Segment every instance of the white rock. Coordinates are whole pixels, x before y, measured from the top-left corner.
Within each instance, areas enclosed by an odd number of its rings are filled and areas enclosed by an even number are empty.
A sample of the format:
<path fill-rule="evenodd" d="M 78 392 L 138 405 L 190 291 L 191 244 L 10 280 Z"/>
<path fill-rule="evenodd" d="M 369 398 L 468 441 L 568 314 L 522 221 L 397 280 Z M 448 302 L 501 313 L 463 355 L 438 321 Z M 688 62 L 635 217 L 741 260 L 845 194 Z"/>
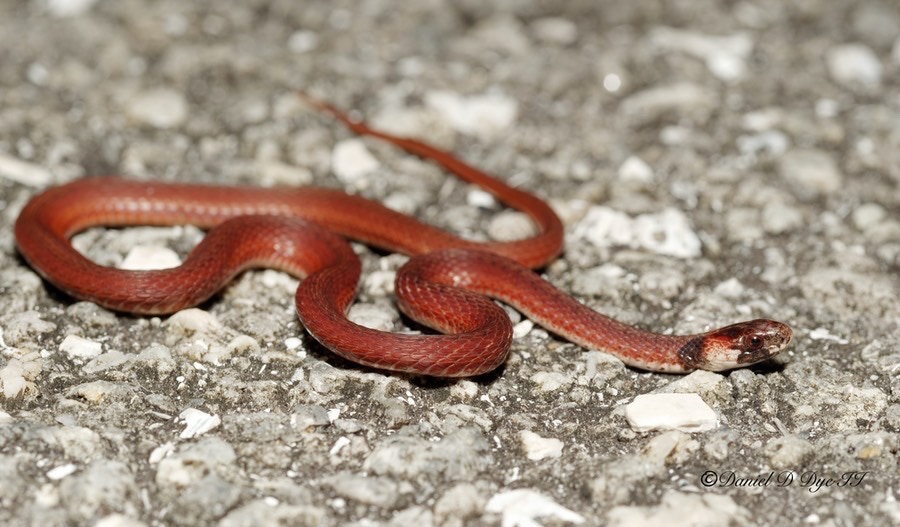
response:
<path fill-rule="evenodd" d="M 602 80 L 602 84 L 605 90 L 611 93 L 615 93 L 619 91 L 622 87 L 623 83 L 622 75 L 615 73 L 607 73 Z"/>
<path fill-rule="evenodd" d="M 668 527 L 693 527 L 713 525 L 739 525 L 748 523 L 751 516 L 748 510 L 738 505 L 730 496 L 717 494 L 712 492 L 700 493 L 688 493 L 669 490 L 658 505 L 644 506 L 621 505 L 613 507 L 606 517 L 606 525 L 613 527 L 666 525 Z"/>
<path fill-rule="evenodd" d="M 434 513 L 440 520 L 437 525 L 453 525 L 457 518 L 478 517 L 483 511 L 486 499 L 482 491 L 472 483 L 462 482 L 456 484 L 440 496 L 434 503 Z"/>
<path fill-rule="evenodd" d="M 784 154 L 790 145 L 790 141 L 786 134 L 777 130 L 769 130 L 753 135 L 745 135 L 739 136 L 736 140 L 737 147 L 742 154 L 749 155 L 757 155 L 761 153 L 777 156 Z"/>
<path fill-rule="evenodd" d="M 468 205 L 480 208 L 489 209 L 496 207 L 498 203 L 495 197 L 485 190 L 478 188 L 471 188 L 466 195 L 466 201 Z"/>
<path fill-rule="evenodd" d="M 639 432 L 674 429 L 689 432 L 699 432 L 713 429 L 718 426 L 718 420 L 714 411 L 697 394 L 689 393 L 667 393 L 665 394 L 645 394 L 637 396 L 634 401 L 625 407 L 625 416 L 632 428 Z"/>
<path fill-rule="evenodd" d="M 87 12 L 91 9 L 93 5 L 97 3 L 97 0 L 47 0 L 46 4 L 49 12 L 53 15 L 60 18 L 71 17 L 77 16 Z"/>
<path fill-rule="evenodd" d="M 510 241 L 523 239 L 535 235 L 535 230 L 534 225 L 527 215 L 518 211 L 507 210 L 500 213 L 491 219 L 487 229 L 487 233 L 491 239 L 499 241 Z"/>
<path fill-rule="evenodd" d="M 839 344 L 845 345 L 849 343 L 848 339 L 832 333 L 826 328 L 821 327 L 810 330 L 808 335 L 810 339 L 815 340 L 835 342 Z"/>
<path fill-rule="evenodd" d="M 531 45 L 522 23 L 510 13 L 486 17 L 471 31 L 470 35 L 477 44 L 475 49 L 500 51 L 502 54 L 521 55 L 531 50 Z"/>
<path fill-rule="evenodd" d="M 71 474 L 75 472 L 77 469 L 76 465 L 69 463 L 62 465 L 58 466 L 46 472 L 46 477 L 51 480 L 56 481 L 62 479 Z"/>
<path fill-rule="evenodd" d="M 340 472 L 326 477 L 321 481 L 332 488 L 335 493 L 343 497 L 360 503 L 388 509 L 393 508 L 399 497 L 399 489 L 396 482 L 387 478 L 371 475 L 364 476 L 345 472 Z"/>
<path fill-rule="evenodd" d="M 204 334 L 211 333 L 215 334 L 224 332 L 224 328 L 215 316 L 209 312 L 195 308 L 189 308 L 177 312 L 168 318 L 165 323 L 171 333 L 183 337 L 188 337 L 197 334 Z"/>
<path fill-rule="evenodd" d="M 882 79 L 882 65 L 878 57 L 871 49 L 864 45 L 855 43 L 834 46 L 827 53 L 826 59 L 829 72 L 833 80 L 845 86 L 861 85 L 876 86 L 880 84 Z"/>
<path fill-rule="evenodd" d="M 329 454 L 333 456 L 336 455 L 343 449 L 351 444 L 351 440 L 345 436 L 342 436 L 337 439 L 330 450 L 329 449 Z"/>
<path fill-rule="evenodd" d="M 22 363 L 17 359 L 11 359 L 0 371 L 0 387 L 2 387 L 3 394 L 6 399 L 11 399 L 16 397 L 29 391 L 31 384 L 26 376 Z"/>
<path fill-rule="evenodd" d="M 179 418 L 183 420 L 186 426 L 179 436 L 181 439 L 188 439 L 196 437 L 205 433 L 219 426 L 221 420 L 218 415 L 211 415 L 199 410 L 192 408 L 188 408 L 179 414 Z"/>
<path fill-rule="evenodd" d="M 603 206 L 595 206 L 590 208 L 580 222 L 575 226 L 574 237 L 582 239 L 598 247 L 604 248 L 620 246 L 644 249 L 658 254 L 683 258 L 694 258 L 700 256 L 702 246 L 699 237 L 691 228 L 687 219 L 681 211 L 669 208 L 657 213 L 640 215 L 632 219 L 623 213 Z"/>
<path fill-rule="evenodd" d="M 186 445 L 183 451 L 170 453 L 160 460 L 156 469 L 155 482 L 161 487 L 167 487 L 173 490 L 180 490 L 187 486 L 203 479 L 212 473 L 221 474 L 223 470 L 231 471 L 237 457 L 234 450 L 227 442 L 214 436 L 211 436 Z"/>
<path fill-rule="evenodd" d="M 831 119 L 837 117 L 841 110 L 842 106 L 840 102 L 834 99 L 828 98 L 821 98 L 816 101 L 815 106 L 815 112 L 817 116 L 826 119 Z"/>
<path fill-rule="evenodd" d="M 641 452 L 641 458 L 650 462 L 659 467 L 663 467 L 668 459 L 678 446 L 682 442 L 689 436 L 681 432 L 674 430 L 670 430 L 659 434 L 652 438 L 646 443 Z"/>
<path fill-rule="evenodd" d="M 754 111 L 748 112 L 741 117 L 741 126 L 746 130 L 753 132 L 759 133 L 773 130 L 783 121 L 784 115 L 783 109 L 770 107 L 761 109 Z"/>
<path fill-rule="evenodd" d="M 650 34 L 651 42 L 658 47 L 665 49 L 687 53 L 704 61 L 710 72 L 718 78 L 725 81 L 738 80 L 746 74 L 746 60 L 753 48 L 754 43 L 749 33 L 741 32 L 726 36 L 714 36 L 665 27 L 653 29 Z"/>
<path fill-rule="evenodd" d="M 718 373 L 702 370 L 697 370 L 687 375 L 679 377 L 667 385 L 660 389 L 658 393 L 704 394 L 711 394 L 712 397 L 725 381 L 725 377 Z"/>
<path fill-rule="evenodd" d="M 128 115 L 138 121 L 157 128 L 166 129 L 179 126 L 186 121 L 188 114 L 188 105 L 186 100 L 180 92 L 166 88 L 158 88 L 138 94 L 129 104 L 127 110 Z"/>
<path fill-rule="evenodd" d="M 236 354 L 256 355 L 260 352 L 261 347 L 257 340 L 248 335 L 237 335 L 227 343 L 226 348 L 227 355 Z"/>
<path fill-rule="evenodd" d="M 439 113 L 444 120 L 456 131 L 469 135 L 473 135 L 482 138 L 490 138 L 507 129 L 512 125 L 517 116 L 518 106 L 515 100 L 504 95 L 495 93 L 490 93 L 465 97 L 451 91 L 433 91 L 426 94 L 425 101 L 428 106 Z"/>
<path fill-rule="evenodd" d="M 719 105 L 719 97 L 716 92 L 708 88 L 695 84 L 682 82 L 670 85 L 651 88 L 632 94 L 622 102 L 620 107 L 622 112 L 638 123 L 647 123 L 656 120 L 669 112 L 692 116 L 692 118 L 702 121 L 708 116 L 709 112 Z"/>
<path fill-rule="evenodd" d="M 99 403 L 110 397 L 119 396 L 123 396 L 130 391 L 122 385 L 106 381 L 94 381 L 85 383 L 70 388 L 65 392 L 69 396 L 76 396 L 93 403 Z"/>
<path fill-rule="evenodd" d="M 852 214 L 852 219 L 855 227 L 860 230 L 864 231 L 882 222 L 887 216 L 887 211 L 880 205 L 876 203 L 865 203 L 856 208 Z"/>
<path fill-rule="evenodd" d="M 307 168 L 292 165 L 275 160 L 269 160 L 259 164 L 260 183 L 267 186 L 276 185 L 284 185 L 297 187 L 311 184 L 314 179 L 312 172 Z"/>
<path fill-rule="evenodd" d="M 156 464 L 158 463 L 170 455 L 175 451 L 175 445 L 171 442 L 167 442 L 153 449 L 150 454 L 147 461 L 151 464 Z"/>
<path fill-rule="evenodd" d="M 133 356 L 116 350 L 112 350 L 94 358 L 84 366 L 83 371 L 87 374 L 91 375 L 101 371 L 119 367 L 129 361 Z"/>
<path fill-rule="evenodd" d="M 92 358 L 100 355 L 102 351 L 102 347 L 101 343 L 93 341 L 74 335 L 68 335 L 59 346 L 59 351 L 63 352 L 73 358 Z"/>
<path fill-rule="evenodd" d="M 857 35 L 875 47 L 888 48 L 900 34 L 900 11 L 896 2 L 884 1 L 874 1 L 872 2 L 864 2 L 852 8 L 851 33 Z"/>
<path fill-rule="evenodd" d="M 157 270 L 178 267 L 182 263 L 178 254 L 169 248 L 161 246 L 136 246 L 129 251 L 119 266 L 120 269 L 131 270 Z"/>
<path fill-rule="evenodd" d="M 365 176 L 376 170 L 380 167 L 380 163 L 368 150 L 362 140 L 354 138 L 342 141 L 336 144 L 333 150 L 331 159 L 332 169 L 337 177 L 346 184 L 355 184 Z"/>
<path fill-rule="evenodd" d="M 565 18 L 559 17 L 546 17 L 535 20 L 531 25 L 534 35 L 539 39 L 545 42 L 566 45 L 574 43 L 578 35 L 577 27 L 575 23 Z"/>
<path fill-rule="evenodd" d="M 392 294 L 394 290 L 394 286 L 396 275 L 396 270 L 378 270 L 368 274 L 363 281 L 363 287 L 366 292 L 374 297 L 383 297 Z"/>
<path fill-rule="evenodd" d="M 526 430 L 520 431 L 520 440 L 529 460 L 537 461 L 548 458 L 559 458 L 562 452 L 563 442 L 555 438 L 544 438 L 533 432 Z"/>
<path fill-rule="evenodd" d="M 571 285 L 572 291 L 580 295 L 589 296 L 596 296 L 604 294 L 608 295 L 624 287 L 630 281 L 625 270 L 621 267 L 611 263 L 604 263 L 599 266 L 584 270 L 576 276 Z"/>
<path fill-rule="evenodd" d="M 642 215 L 635 218 L 635 237 L 639 246 L 658 254 L 683 258 L 694 258 L 701 256 L 701 242 L 698 235 L 691 228 L 687 218 L 681 211 L 668 207 L 659 213 Z"/>
<path fill-rule="evenodd" d="M 383 306 L 365 303 L 358 303 L 351 306 L 347 314 L 347 318 L 351 321 L 365 327 L 382 331 L 392 331 L 397 314 Z"/>
<path fill-rule="evenodd" d="M 585 518 L 578 514 L 558 504 L 551 499 L 533 490 L 527 489 L 517 489 L 496 494 L 489 500 L 485 508 L 487 512 L 502 514 L 501 526 L 506 527 L 539 527 L 536 518 L 552 518 L 560 522 L 579 524 L 584 523 Z"/>
<path fill-rule="evenodd" d="M 295 53 L 305 53 L 313 50 L 318 46 L 319 40 L 319 36 L 314 32 L 306 30 L 297 30 L 289 36 L 287 46 L 289 50 Z"/>
<path fill-rule="evenodd" d="M 603 206 L 591 206 L 576 225 L 573 234 L 575 238 L 582 239 L 598 247 L 605 248 L 619 246 L 630 246 L 634 240 L 632 219 L 625 213 Z"/>
<path fill-rule="evenodd" d="M 786 153 L 781 159 L 779 165 L 779 171 L 782 177 L 795 184 L 803 191 L 810 195 L 817 195 L 828 194 L 838 191 L 842 186 L 842 176 L 837 165 L 832 156 L 822 150 L 814 149 L 794 149 Z"/>
<path fill-rule="evenodd" d="M 715 294 L 731 299 L 736 299 L 743 295 L 746 289 L 742 283 L 736 278 L 733 277 L 718 284 L 714 290 Z"/>
<path fill-rule="evenodd" d="M 774 234 L 779 234 L 791 231 L 803 226 L 803 215 L 801 211 L 794 207 L 780 201 L 774 201 L 766 204 L 763 209 L 762 214 L 762 221 L 764 230 L 769 233 Z"/>
<path fill-rule="evenodd" d="M 565 374 L 560 372 L 537 372 L 530 379 L 537 384 L 540 391 L 545 392 L 554 391 L 562 387 L 573 383 L 574 381 L 573 377 L 569 374 Z"/>
<path fill-rule="evenodd" d="M 647 163 L 637 156 L 629 156 L 622 164 L 619 168 L 618 173 L 619 179 L 623 181 L 643 183 L 652 183 L 654 174 L 652 169 Z"/>
<path fill-rule="evenodd" d="M 52 180 L 52 174 L 46 169 L 38 165 L 24 161 L 4 153 L 0 152 L 0 177 L 4 177 L 17 183 L 32 187 L 41 187 L 49 185 Z"/>
<path fill-rule="evenodd" d="M 516 339 L 521 338 L 529 334 L 534 327 L 534 324 L 531 320 L 525 319 L 518 323 L 513 326 L 513 338 Z"/>

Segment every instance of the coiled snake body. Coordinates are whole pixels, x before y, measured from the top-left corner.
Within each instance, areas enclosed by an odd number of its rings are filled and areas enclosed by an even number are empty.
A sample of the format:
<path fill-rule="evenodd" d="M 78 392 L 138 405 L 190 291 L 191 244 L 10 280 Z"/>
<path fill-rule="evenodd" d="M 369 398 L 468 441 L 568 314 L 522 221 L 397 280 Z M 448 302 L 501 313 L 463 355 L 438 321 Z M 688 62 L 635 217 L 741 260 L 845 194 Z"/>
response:
<path fill-rule="evenodd" d="M 563 226 L 554 212 L 539 198 L 510 186 L 425 143 L 384 133 L 353 120 L 331 105 L 302 96 L 317 108 L 329 112 L 358 134 L 377 137 L 438 164 L 463 179 L 485 189 L 507 205 L 528 214 L 537 228 L 537 234 L 521 241 L 480 243 L 464 240 L 366 199 L 322 188 L 274 189 L 134 181 L 115 177 L 87 178 L 46 190 L 28 203 L 16 221 L 15 236 L 20 253 L 43 277 L 68 294 L 115 310 L 143 314 L 167 314 L 205 301 L 241 271 L 261 266 L 281 269 L 303 278 L 296 292 L 296 310 L 307 331 L 329 349 L 352 361 L 376 368 L 446 377 L 472 376 L 491 371 L 504 362 L 512 341 L 512 325 L 504 311 L 487 297 L 507 303 L 551 331 L 586 348 L 609 352 L 633 367 L 662 372 L 688 372 L 696 369 L 723 370 L 745 366 L 770 358 L 788 346 L 792 333 L 787 325 L 769 320 L 753 320 L 690 336 L 661 335 L 626 325 L 591 310 L 531 271 L 552 261 L 562 250 Z M 128 271 L 98 266 L 76 251 L 68 241 L 72 235 L 91 226 L 193 224 L 211 231 L 178 268 L 150 271 Z M 363 327 L 349 321 L 345 314 L 355 295 L 360 272 L 360 262 L 342 236 L 413 256 L 398 272 L 395 289 L 402 312 L 444 334 L 437 335 L 392 334 Z"/>

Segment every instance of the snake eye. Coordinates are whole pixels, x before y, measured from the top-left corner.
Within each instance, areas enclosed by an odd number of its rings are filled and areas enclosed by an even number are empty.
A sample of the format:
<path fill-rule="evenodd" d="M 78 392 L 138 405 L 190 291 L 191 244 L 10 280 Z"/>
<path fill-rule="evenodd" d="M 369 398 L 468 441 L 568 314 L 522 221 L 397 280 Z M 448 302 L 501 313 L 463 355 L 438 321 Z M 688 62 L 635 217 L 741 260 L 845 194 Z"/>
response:
<path fill-rule="evenodd" d="M 753 335 L 750 339 L 749 345 L 750 344 L 750 349 L 758 349 L 762 346 L 763 342 L 763 338 L 757 335 Z"/>

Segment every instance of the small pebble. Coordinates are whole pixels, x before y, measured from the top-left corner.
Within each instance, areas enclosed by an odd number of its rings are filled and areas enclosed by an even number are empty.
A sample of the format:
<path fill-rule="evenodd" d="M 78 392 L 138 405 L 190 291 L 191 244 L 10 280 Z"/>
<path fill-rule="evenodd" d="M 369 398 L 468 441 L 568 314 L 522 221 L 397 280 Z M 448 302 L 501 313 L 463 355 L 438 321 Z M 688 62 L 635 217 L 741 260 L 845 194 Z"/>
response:
<path fill-rule="evenodd" d="M 788 152 L 781 158 L 778 168 L 782 177 L 792 183 L 808 197 L 831 194 L 842 188 L 843 177 L 833 157 L 824 151 L 815 149 L 796 149 Z"/>
<path fill-rule="evenodd" d="M 856 85 L 875 86 L 881 84 L 883 67 L 877 55 L 865 45 L 853 43 L 836 46 L 827 51 L 826 59 L 829 73 L 833 79 L 840 84 L 851 87 Z"/>
<path fill-rule="evenodd" d="M 156 128 L 165 129 L 174 128 L 183 125 L 188 116 L 188 105 L 186 100 L 180 92 L 166 88 L 159 88 L 140 93 L 131 101 L 127 108 L 127 112 L 130 117 L 142 123 Z"/>
<path fill-rule="evenodd" d="M 52 173 L 42 166 L 24 161 L 4 153 L 0 151 L 0 176 L 21 184 L 36 188 L 43 187 L 49 185 L 53 178 Z"/>
<path fill-rule="evenodd" d="M 526 430 L 520 432 L 520 440 L 528 458 L 533 461 L 538 461 L 549 458 L 558 458 L 562 455 L 563 442 L 555 438 L 544 438 L 533 432 Z"/>
<path fill-rule="evenodd" d="M 518 106 L 515 100 L 500 94 L 490 93 L 465 97 L 451 91 L 433 91 L 426 94 L 425 99 L 427 105 L 438 112 L 441 116 L 452 128 L 458 132 L 483 138 L 490 138 L 509 128 L 517 118 Z"/>
<path fill-rule="evenodd" d="M 155 270 L 179 267 L 182 263 L 178 254 L 172 250 L 166 247 L 154 246 L 138 246 L 131 249 L 124 258 L 119 266 L 120 269 L 131 270 Z"/>
<path fill-rule="evenodd" d="M 664 27 L 653 29 L 650 34 L 650 39 L 653 44 L 663 49 L 686 53 L 703 60 L 711 73 L 721 80 L 726 81 L 734 81 L 744 77 L 747 68 L 746 61 L 753 49 L 754 43 L 752 38 L 748 33 L 740 32 L 725 36 L 716 36 L 683 30 Z"/>
<path fill-rule="evenodd" d="M 343 183 L 348 184 L 360 185 L 364 177 L 380 168 L 380 163 L 369 151 L 362 140 L 354 138 L 342 141 L 334 146 L 331 159 L 333 172 Z"/>
<path fill-rule="evenodd" d="M 560 17 L 547 17 L 538 19 L 531 23 L 531 28 L 535 36 L 540 40 L 544 42 L 562 45 L 568 45 L 574 43 L 578 36 L 578 32 L 576 24 L 568 19 Z"/>
<path fill-rule="evenodd" d="M 652 168 L 644 161 L 640 158 L 635 156 L 629 156 L 620 166 L 618 172 L 618 176 L 621 181 L 632 182 L 647 184 L 652 183 L 654 176 Z"/>
<path fill-rule="evenodd" d="M 852 220 L 856 228 L 862 231 L 865 231 L 882 222 L 887 216 L 887 211 L 880 205 L 876 203 L 865 203 L 856 208 L 852 214 Z"/>
<path fill-rule="evenodd" d="M 580 524 L 586 522 L 584 517 L 560 505 L 551 499 L 533 490 L 524 488 L 501 492 L 492 496 L 485 507 L 486 511 L 502 515 L 502 526 L 535 526 L 540 525 L 536 520 L 540 518 L 552 518 L 557 522 Z"/>
<path fill-rule="evenodd" d="M 101 343 L 93 341 L 74 335 L 68 335 L 59 346 L 59 350 L 73 358 L 92 358 L 100 355 L 102 351 L 102 347 Z"/>
<path fill-rule="evenodd" d="M 394 330 L 395 321 L 400 317 L 395 311 L 389 310 L 386 306 L 364 303 L 355 303 L 350 308 L 347 314 L 347 318 L 351 321 L 367 328 L 388 332 Z"/>
<path fill-rule="evenodd" d="M 621 212 L 602 206 L 595 206 L 590 208 L 580 222 L 575 226 L 573 237 L 583 239 L 598 247 L 629 246 L 633 248 L 641 248 L 657 254 L 682 258 L 700 257 L 702 245 L 699 237 L 691 227 L 687 217 L 677 209 L 667 208 L 657 213 L 639 215 L 633 219 Z"/>

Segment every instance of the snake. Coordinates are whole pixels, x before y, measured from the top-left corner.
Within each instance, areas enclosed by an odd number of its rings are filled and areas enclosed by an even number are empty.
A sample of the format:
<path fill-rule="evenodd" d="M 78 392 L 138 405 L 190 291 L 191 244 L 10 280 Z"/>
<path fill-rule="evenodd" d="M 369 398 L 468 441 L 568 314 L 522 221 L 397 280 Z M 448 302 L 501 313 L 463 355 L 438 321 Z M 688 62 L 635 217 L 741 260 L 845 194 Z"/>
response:
<path fill-rule="evenodd" d="M 138 180 L 115 176 L 89 176 L 48 188 L 31 198 L 18 215 L 14 230 L 18 252 L 40 276 L 67 295 L 116 311 L 142 315 L 166 315 L 205 302 L 247 269 L 274 268 L 300 278 L 295 295 L 296 312 L 305 330 L 326 348 L 349 361 L 374 369 L 437 377 L 472 377 L 494 371 L 506 362 L 513 340 L 513 324 L 500 303 L 508 305 L 555 335 L 587 349 L 613 354 L 630 367 L 654 372 L 687 373 L 696 370 L 723 371 L 752 365 L 778 355 L 792 341 L 792 329 L 784 323 L 766 319 L 747 320 L 693 335 L 659 334 L 603 315 L 552 284 L 536 272 L 556 259 L 563 250 L 564 225 L 550 206 L 536 195 L 515 187 L 426 142 L 376 129 L 329 103 L 299 91 L 298 95 L 315 110 L 326 112 L 360 136 L 373 137 L 436 164 L 467 183 L 480 187 L 506 206 L 524 213 L 534 225 L 533 235 L 512 241 L 476 241 L 460 237 L 363 197 L 329 188 L 236 186 Z M 208 231 L 178 267 L 154 270 L 129 270 L 99 265 L 72 247 L 71 236 L 92 227 L 190 225 Z M 365 327 L 348 319 L 347 312 L 355 298 L 362 264 L 347 239 L 411 257 L 396 273 L 394 291 L 400 311 L 435 332 L 388 332 Z"/>

